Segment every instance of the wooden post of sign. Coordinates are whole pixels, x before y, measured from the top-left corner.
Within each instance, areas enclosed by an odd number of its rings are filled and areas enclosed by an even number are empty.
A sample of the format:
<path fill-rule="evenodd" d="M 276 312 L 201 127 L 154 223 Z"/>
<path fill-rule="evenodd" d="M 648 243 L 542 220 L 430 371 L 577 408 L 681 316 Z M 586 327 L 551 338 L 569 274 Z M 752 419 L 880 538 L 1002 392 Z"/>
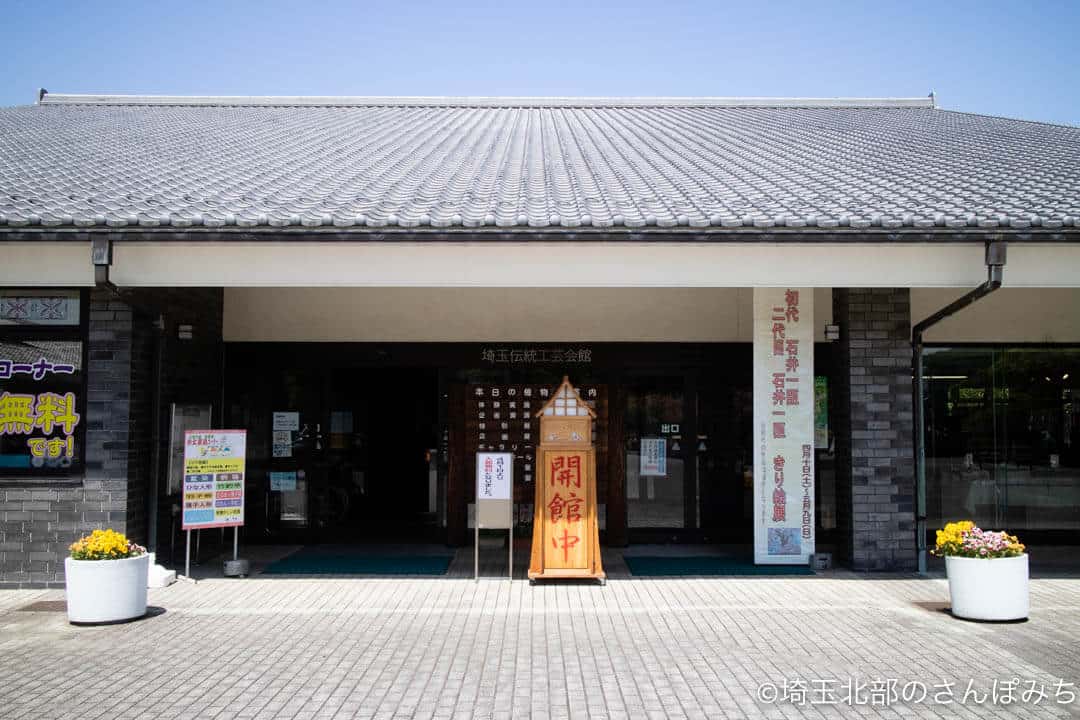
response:
<path fill-rule="evenodd" d="M 540 420 L 540 441 L 536 455 L 536 482 L 533 538 L 528 576 L 530 580 L 597 578 L 603 585 L 606 580 L 601 561 L 598 532 L 595 451 L 592 441 L 592 426 L 596 415 L 565 376 L 548 403 L 535 414 Z"/>

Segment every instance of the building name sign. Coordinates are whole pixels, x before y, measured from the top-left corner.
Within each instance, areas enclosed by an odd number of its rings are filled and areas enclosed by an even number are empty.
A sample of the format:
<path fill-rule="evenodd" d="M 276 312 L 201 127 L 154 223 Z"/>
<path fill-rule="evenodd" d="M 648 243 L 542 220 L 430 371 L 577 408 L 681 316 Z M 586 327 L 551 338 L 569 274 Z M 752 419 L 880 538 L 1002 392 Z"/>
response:
<path fill-rule="evenodd" d="M 491 364 L 587 364 L 592 362 L 592 350 L 588 348 L 531 348 L 519 349 L 497 348 L 484 348 L 481 352 L 481 361 Z"/>
<path fill-rule="evenodd" d="M 813 292 L 806 288 L 754 288 L 754 438 L 755 442 L 754 519 L 754 557 L 757 564 L 806 564 L 815 550 L 815 513 L 814 509 L 815 381 L 813 370 Z"/>

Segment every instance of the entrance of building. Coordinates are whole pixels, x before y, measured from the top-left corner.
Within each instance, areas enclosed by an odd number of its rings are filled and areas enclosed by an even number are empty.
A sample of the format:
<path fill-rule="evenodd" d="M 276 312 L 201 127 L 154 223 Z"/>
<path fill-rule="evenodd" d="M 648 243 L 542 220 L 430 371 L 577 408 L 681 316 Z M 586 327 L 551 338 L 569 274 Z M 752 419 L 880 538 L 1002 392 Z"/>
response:
<path fill-rule="evenodd" d="M 432 372 L 416 369 L 376 369 L 367 371 L 337 370 L 331 372 L 322 412 L 328 428 L 321 457 L 317 450 L 312 457 L 314 498 L 318 501 L 312 512 L 316 540 L 323 542 L 429 540 L 436 529 L 436 508 L 433 502 L 432 452 L 436 439 L 436 378 Z"/>
<path fill-rule="evenodd" d="M 630 374 L 624 377 L 622 422 L 625 436 L 626 524 L 630 543 L 676 542 L 746 544 L 752 535 L 750 458 L 751 398 L 749 385 L 739 376 L 745 374 L 738 355 L 715 373 L 693 371 Z M 663 456 L 663 462 L 642 461 L 644 457 Z"/>
<path fill-rule="evenodd" d="M 248 542 L 300 544 L 423 543 L 470 545 L 477 451 L 513 452 L 519 538 L 530 537 L 535 489 L 535 411 L 565 374 L 594 407 L 599 523 L 603 545 L 672 543 L 749 545 L 752 537 L 752 364 L 749 344 L 639 344 L 597 343 L 574 349 L 576 362 L 544 360 L 557 354 L 547 346 L 479 346 L 467 344 L 281 343 L 234 343 L 227 345 L 224 427 L 247 428 L 249 479 L 244 533 Z M 829 453 L 819 449 L 819 489 L 831 486 Z M 833 504 L 825 492 L 816 502 L 824 520 Z"/>
<path fill-rule="evenodd" d="M 248 428 L 248 465 L 253 476 L 268 478 L 261 491 L 248 492 L 248 527 L 259 527 L 264 538 L 280 542 L 337 544 L 442 541 L 437 512 L 437 481 L 434 458 L 437 441 L 438 384 L 435 370 L 419 368 L 283 368 L 267 363 L 247 368 L 228 389 L 232 396 L 229 425 Z"/>

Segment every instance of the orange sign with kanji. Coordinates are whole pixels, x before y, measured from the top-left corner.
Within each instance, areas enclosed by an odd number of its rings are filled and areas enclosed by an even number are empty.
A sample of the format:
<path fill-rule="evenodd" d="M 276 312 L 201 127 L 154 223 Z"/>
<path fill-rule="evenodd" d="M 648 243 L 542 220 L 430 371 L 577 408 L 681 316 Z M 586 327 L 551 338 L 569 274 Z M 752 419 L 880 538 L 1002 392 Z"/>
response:
<path fill-rule="evenodd" d="M 595 413 L 565 378 L 551 399 L 539 412 L 541 439 L 537 454 L 536 504 L 534 516 L 534 532 L 529 575 L 530 580 L 558 578 L 605 578 L 600 559 L 597 516 L 595 452 L 591 440 L 591 428 Z"/>

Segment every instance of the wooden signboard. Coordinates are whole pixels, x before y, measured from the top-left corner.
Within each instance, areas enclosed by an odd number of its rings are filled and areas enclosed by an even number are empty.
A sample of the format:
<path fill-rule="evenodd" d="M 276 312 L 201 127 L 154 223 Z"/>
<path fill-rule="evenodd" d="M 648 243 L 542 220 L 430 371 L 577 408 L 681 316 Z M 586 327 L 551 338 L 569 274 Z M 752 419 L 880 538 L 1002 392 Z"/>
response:
<path fill-rule="evenodd" d="M 592 425 L 596 414 L 565 378 L 548 402 L 535 414 L 539 418 L 540 440 L 536 455 L 536 486 L 532 550 L 528 576 L 530 580 L 564 578 L 593 578 L 604 582 L 606 578 L 602 568 L 598 535 L 595 450 L 592 443 Z"/>

